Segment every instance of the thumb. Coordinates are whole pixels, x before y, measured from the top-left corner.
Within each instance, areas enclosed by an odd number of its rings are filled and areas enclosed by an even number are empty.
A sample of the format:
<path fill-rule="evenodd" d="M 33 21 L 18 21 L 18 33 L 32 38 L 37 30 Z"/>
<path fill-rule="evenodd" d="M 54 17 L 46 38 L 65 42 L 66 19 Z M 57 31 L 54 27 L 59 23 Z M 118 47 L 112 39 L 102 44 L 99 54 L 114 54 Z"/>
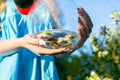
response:
<path fill-rule="evenodd" d="M 25 36 L 26 38 L 27 43 L 35 45 L 38 45 L 39 43 L 39 39 L 37 39 L 33 37 L 31 36 L 33 35 L 27 35 Z"/>

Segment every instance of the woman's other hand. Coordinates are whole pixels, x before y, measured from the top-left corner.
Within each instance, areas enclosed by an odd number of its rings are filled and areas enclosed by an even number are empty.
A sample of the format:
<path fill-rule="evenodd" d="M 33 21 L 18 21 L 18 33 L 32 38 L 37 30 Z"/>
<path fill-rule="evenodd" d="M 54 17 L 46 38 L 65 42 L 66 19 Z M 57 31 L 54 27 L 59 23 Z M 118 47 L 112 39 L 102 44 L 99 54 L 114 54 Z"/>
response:
<path fill-rule="evenodd" d="M 22 39 L 22 43 L 21 46 L 28 49 L 39 56 L 40 55 L 47 55 L 58 54 L 64 52 L 65 52 L 66 48 L 52 49 L 44 48 L 39 46 L 39 39 L 36 39 L 31 36 L 31 35 L 27 35 L 24 37 L 20 39 Z"/>
<path fill-rule="evenodd" d="M 75 47 L 75 50 L 81 47 L 87 39 L 89 36 L 92 30 L 93 25 L 90 17 L 86 11 L 82 8 L 77 8 L 77 12 L 79 16 L 78 19 L 78 25 L 79 23 L 78 31 L 80 35 L 81 38 Z"/>

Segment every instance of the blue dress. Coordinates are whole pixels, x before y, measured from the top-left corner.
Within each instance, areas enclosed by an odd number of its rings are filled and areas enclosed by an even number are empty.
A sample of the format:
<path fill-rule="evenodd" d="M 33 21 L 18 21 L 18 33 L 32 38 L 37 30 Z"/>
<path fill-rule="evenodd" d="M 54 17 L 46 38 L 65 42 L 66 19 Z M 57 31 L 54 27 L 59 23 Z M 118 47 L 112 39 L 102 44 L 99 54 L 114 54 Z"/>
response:
<path fill-rule="evenodd" d="M 9 55 L 2 57 L 0 57 L 0 80 L 59 80 L 58 75 L 54 61 L 54 56 L 38 56 L 33 53 L 27 49 L 24 49 L 20 50 L 15 50 L 11 51 Z M 24 17 L 20 24 L 19 23 L 22 16 L 19 14 L 15 8 L 15 4 L 11 1 L 7 1 L 6 4 L 7 6 L 5 11 L 0 15 L 1 21 L 3 25 L 2 28 L 2 33 L 0 30 L 0 39 L 2 40 L 6 40 L 18 38 L 22 37 L 27 34 L 29 33 L 33 33 L 39 30 L 52 29 L 52 27 L 50 21 L 50 15 L 48 10 L 47 7 L 44 6 L 44 3 L 41 3 L 40 7 L 39 5 L 40 14 L 47 13 L 44 15 L 42 15 L 42 17 L 40 17 L 39 23 L 35 22 L 34 21 L 34 25 L 38 25 L 40 26 L 38 27 L 35 26 L 33 27 L 32 28 L 33 24 L 30 23 L 36 18 L 34 18 L 32 16 L 31 14 L 31 17 L 25 17 L 24 15 Z M 33 18 L 32 21 L 30 18 Z M 36 14 L 34 13 L 34 15 L 38 15 Z M 44 19 L 42 19 L 43 16 Z"/>

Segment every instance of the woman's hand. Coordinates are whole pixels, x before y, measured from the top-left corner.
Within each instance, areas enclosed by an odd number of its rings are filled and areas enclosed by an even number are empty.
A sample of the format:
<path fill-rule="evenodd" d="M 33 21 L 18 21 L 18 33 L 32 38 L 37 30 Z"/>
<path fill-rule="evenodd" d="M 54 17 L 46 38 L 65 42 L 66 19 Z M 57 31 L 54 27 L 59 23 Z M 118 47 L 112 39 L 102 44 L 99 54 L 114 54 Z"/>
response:
<path fill-rule="evenodd" d="M 89 16 L 86 11 L 82 8 L 77 8 L 77 12 L 79 16 L 78 19 L 78 25 L 79 23 L 78 31 L 80 35 L 81 38 L 77 44 L 74 48 L 75 48 L 75 50 L 81 47 L 87 39 L 89 36 L 92 30 L 93 25 L 91 20 Z"/>
<path fill-rule="evenodd" d="M 80 39 L 77 44 L 73 47 L 73 51 L 69 52 L 64 53 L 66 54 L 60 54 L 54 56 L 58 59 L 60 59 L 67 58 L 69 55 L 77 49 L 81 47 L 87 39 L 89 36 L 92 30 L 93 25 L 91 20 L 89 16 L 83 8 L 78 8 L 77 12 L 79 16 L 77 21 L 79 25 L 78 30 L 79 36 L 80 34 Z"/>
<path fill-rule="evenodd" d="M 36 39 L 34 38 L 30 35 L 26 35 L 26 36 L 22 38 L 22 45 L 21 46 L 28 49 L 34 53 L 38 55 L 43 55 L 41 54 L 47 55 L 58 54 L 65 51 L 67 49 L 65 48 L 54 49 L 50 49 L 44 48 L 39 46 L 39 39 Z"/>

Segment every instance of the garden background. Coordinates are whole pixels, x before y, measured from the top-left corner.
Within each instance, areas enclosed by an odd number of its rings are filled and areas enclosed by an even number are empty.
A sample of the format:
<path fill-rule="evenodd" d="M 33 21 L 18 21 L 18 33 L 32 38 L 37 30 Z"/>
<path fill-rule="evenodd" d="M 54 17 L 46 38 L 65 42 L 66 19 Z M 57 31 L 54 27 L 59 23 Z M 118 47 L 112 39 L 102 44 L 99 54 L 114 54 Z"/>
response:
<path fill-rule="evenodd" d="M 78 50 L 74 52 L 71 56 L 66 59 L 61 60 L 57 61 L 56 62 L 58 70 L 60 76 L 60 80 L 120 80 L 120 6 L 119 8 L 120 1 L 118 0 L 88 0 L 90 1 L 84 0 L 56 0 L 60 9 L 61 12 L 63 13 L 65 24 L 63 28 L 63 29 L 67 29 L 75 31 L 77 29 L 77 25 L 75 21 L 75 18 L 77 18 L 77 15 L 75 13 L 77 6 L 81 6 L 82 7 L 87 11 L 91 18 L 93 22 L 94 26 L 90 35 L 90 36 L 82 47 Z"/>

